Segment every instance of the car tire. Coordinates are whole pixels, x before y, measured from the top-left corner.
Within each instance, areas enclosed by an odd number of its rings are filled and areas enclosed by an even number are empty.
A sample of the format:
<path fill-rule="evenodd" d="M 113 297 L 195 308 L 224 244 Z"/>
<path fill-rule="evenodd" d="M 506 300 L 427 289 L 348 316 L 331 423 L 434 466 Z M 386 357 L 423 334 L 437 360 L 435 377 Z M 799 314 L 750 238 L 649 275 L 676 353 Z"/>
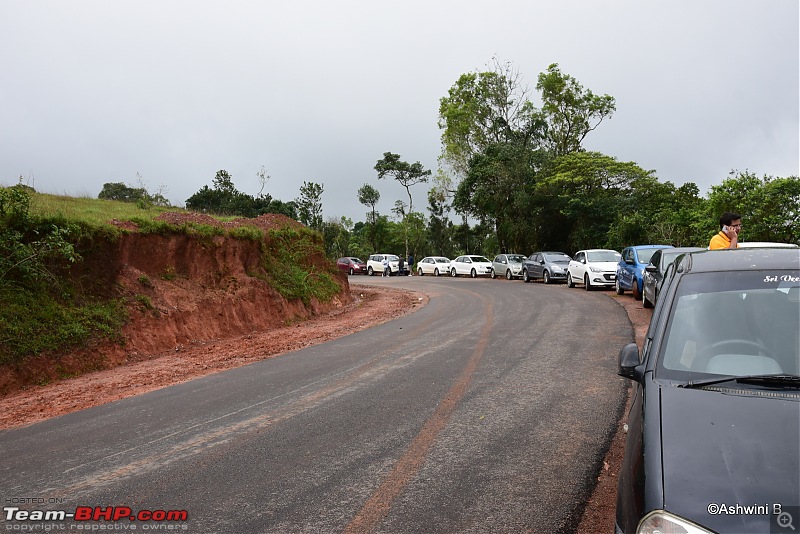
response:
<path fill-rule="evenodd" d="M 435 267 L 434 272 L 434 276 L 440 276 L 440 273 L 437 267 L 436 269 Z"/>
<path fill-rule="evenodd" d="M 591 291 L 592 288 L 590 282 L 588 274 L 585 274 L 584 277 L 584 282 L 585 290 L 587 291 Z"/>
<path fill-rule="evenodd" d="M 423 270 L 420 268 L 418 268 L 418 275 L 420 276 L 424 276 Z"/>
<path fill-rule="evenodd" d="M 636 300 L 640 299 L 642 297 L 641 293 L 642 293 L 639 289 L 638 283 L 637 283 L 636 279 L 634 279 L 632 285 L 632 290 L 631 288 L 632 295 Z"/>
<path fill-rule="evenodd" d="M 476 278 L 477 276 L 476 270 L 473 268 L 470 273 L 471 278 Z M 492 269 L 492 274 L 494 278 L 494 272 Z"/>
<path fill-rule="evenodd" d="M 529 283 L 530 281 L 530 280 L 527 269 L 524 269 L 522 274 L 522 278 L 524 283 Z"/>
<path fill-rule="evenodd" d="M 495 279 L 496 278 L 496 274 L 494 270 L 495 269 L 492 269 L 490 275 L 491 279 Z"/>
<path fill-rule="evenodd" d="M 550 276 L 548 271 L 544 269 L 543 274 L 543 283 L 546 284 L 550 284 L 551 282 Z"/>
<path fill-rule="evenodd" d="M 618 275 L 615 282 L 615 286 L 616 294 L 618 295 L 622 295 L 624 294 L 624 290 L 621 286 L 619 280 L 619 275 Z"/>
<path fill-rule="evenodd" d="M 370 265 L 368 268 L 368 275 L 370 276 L 374 276 L 374 271 L 372 267 Z"/>
<path fill-rule="evenodd" d="M 450 276 L 455 278 L 457 275 L 456 269 L 454 268 L 452 268 L 450 274 L 452 275 Z"/>
<path fill-rule="evenodd" d="M 354 274 L 354 270 L 351 266 L 349 269 L 349 275 L 353 275 Z"/>
<path fill-rule="evenodd" d="M 509 268 L 506 272 L 506 279 L 508 280 L 512 280 L 513 278 L 513 276 L 510 269 Z"/>
<path fill-rule="evenodd" d="M 648 300 L 644 291 L 642 291 L 642 302 L 643 308 L 651 308 L 653 307 L 653 303 L 652 303 Z"/>
<path fill-rule="evenodd" d="M 574 288 L 575 286 L 574 280 L 573 279 L 571 275 L 572 274 L 568 272 L 567 275 L 567 287 L 570 288 Z"/>

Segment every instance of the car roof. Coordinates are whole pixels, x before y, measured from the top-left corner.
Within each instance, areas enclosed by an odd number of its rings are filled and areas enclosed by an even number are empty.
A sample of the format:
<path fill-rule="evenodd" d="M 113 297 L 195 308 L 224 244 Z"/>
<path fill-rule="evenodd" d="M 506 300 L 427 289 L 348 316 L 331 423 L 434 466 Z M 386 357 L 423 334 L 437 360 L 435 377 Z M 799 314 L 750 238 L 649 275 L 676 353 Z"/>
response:
<path fill-rule="evenodd" d="M 620 252 L 612 249 L 583 249 L 578 251 L 579 252 L 593 252 L 604 251 L 613 252 L 617 254 Z"/>
<path fill-rule="evenodd" d="M 800 250 L 787 248 L 745 248 L 742 249 L 704 250 L 687 253 L 681 265 L 684 271 L 693 273 L 723 271 L 767 270 L 772 269 L 777 270 L 800 269 Z"/>
<path fill-rule="evenodd" d="M 632 246 L 626 247 L 626 248 L 638 250 L 656 248 L 660 249 L 667 248 L 675 248 L 670 245 L 634 245 L 636 246 Z"/>

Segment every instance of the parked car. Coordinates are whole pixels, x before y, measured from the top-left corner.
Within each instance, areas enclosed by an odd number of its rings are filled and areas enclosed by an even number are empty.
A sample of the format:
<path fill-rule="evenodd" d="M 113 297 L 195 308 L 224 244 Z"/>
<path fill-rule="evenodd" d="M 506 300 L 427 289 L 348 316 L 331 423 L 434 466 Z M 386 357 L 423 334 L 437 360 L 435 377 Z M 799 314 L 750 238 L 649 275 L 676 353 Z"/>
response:
<path fill-rule="evenodd" d="M 420 277 L 426 274 L 430 274 L 437 276 L 444 273 L 445 274 L 449 273 L 449 265 L 451 260 L 445 257 L 437 256 L 431 256 L 421 259 L 417 264 L 417 272 Z"/>
<path fill-rule="evenodd" d="M 633 381 L 632 403 L 627 420 L 626 446 L 618 480 L 615 532 L 784 532 L 792 518 L 796 529 L 799 518 L 782 515 L 791 505 L 796 512 L 800 490 L 798 439 L 800 430 L 800 345 L 797 334 L 800 321 L 800 256 L 795 249 L 750 249 L 720 253 L 716 251 L 689 252 L 669 268 L 641 352 L 636 344 L 625 345 L 620 352 L 618 374 Z"/>
<path fill-rule="evenodd" d="M 706 249 L 699 247 L 680 247 L 676 248 L 659 249 L 654 252 L 643 274 L 642 295 L 643 308 L 652 308 L 657 301 L 660 286 L 667 268 L 679 255 L 689 252 L 701 251 Z"/>
<path fill-rule="evenodd" d="M 624 248 L 622 251 L 620 260 L 617 265 L 615 287 L 617 295 L 622 295 L 627 290 L 632 292 L 635 298 L 640 298 L 642 293 L 642 278 L 645 268 L 656 250 L 672 247 L 669 245 L 638 245 Z"/>
<path fill-rule="evenodd" d="M 493 279 L 499 276 L 504 276 L 508 280 L 519 277 L 520 279 L 522 276 L 522 261 L 527 258 L 520 254 L 499 254 L 492 260 L 492 271 L 490 275 Z"/>
<path fill-rule="evenodd" d="M 367 273 L 371 276 L 378 274 L 382 274 L 384 269 L 383 266 L 383 261 L 384 257 L 388 258 L 390 271 L 391 276 L 399 273 L 399 256 L 392 254 L 373 254 L 368 258 L 367 265 Z"/>
<path fill-rule="evenodd" d="M 543 252 L 535 252 L 523 261 L 523 269 L 522 278 L 525 283 L 540 278 L 547 284 L 556 281 L 566 281 L 567 270 L 571 257 L 563 252 L 554 252 L 547 251 Z"/>
<path fill-rule="evenodd" d="M 356 257 L 342 257 L 337 260 L 337 266 L 339 270 L 346 272 L 351 275 L 358 274 L 367 274 L 367 266 L 363 261 Z"/>
<path fill-rule="evenodd" d="M 567 280 L 567 286 L 571 288 L 577 283 L 582 283 L 587 291 L 597 287 L 613 287 L 615 283 L 617 265 L 621 256 L 618 251 L 607 249 L 589 249 L 578 251 L 568 265 Z"/>
<path fill-rule="evenodd" d="M 450 262 L 450 273 L 453 278 L 459 275 L 468 275 L 474 278 L 483 275 L 491 275 L 492 271 L 492 262 L 483 256 L 473 255 L 464 255 L 456 258 Z"/>

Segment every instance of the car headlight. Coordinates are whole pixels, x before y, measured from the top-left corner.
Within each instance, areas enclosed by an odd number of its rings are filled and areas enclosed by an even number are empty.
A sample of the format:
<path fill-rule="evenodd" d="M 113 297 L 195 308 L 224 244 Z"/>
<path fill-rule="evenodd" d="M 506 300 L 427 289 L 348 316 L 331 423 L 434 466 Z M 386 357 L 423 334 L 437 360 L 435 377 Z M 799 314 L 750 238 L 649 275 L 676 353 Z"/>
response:
<path fill-rule="evenodd" d="M 711 534 L 712 532 L 692 522 L 662 510 L 658 510 L 647 514 L 640 522 L 637 530 L 637 534 Z"/>
<path fill-rule="evenodd" d="M 603 272 L 604 271 L 603 268 L 596 266 L 589 266 L 589 268 L 592 272 L 599 273 Z"/>

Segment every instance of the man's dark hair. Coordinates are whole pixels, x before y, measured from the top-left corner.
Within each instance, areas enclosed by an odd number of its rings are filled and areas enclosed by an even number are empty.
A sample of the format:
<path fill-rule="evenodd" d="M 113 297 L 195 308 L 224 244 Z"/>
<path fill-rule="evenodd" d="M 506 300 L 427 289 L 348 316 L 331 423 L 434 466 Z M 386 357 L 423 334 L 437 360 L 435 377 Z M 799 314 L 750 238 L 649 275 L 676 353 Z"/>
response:
<path fill-rule="evenodd" d="M 720 230 L 723 226 L 727 226 L 731 225 L 734 220 L 739 220 L 743 217 L 739 214 L 731 212 L 724 212 L 720 218 Z"/>

